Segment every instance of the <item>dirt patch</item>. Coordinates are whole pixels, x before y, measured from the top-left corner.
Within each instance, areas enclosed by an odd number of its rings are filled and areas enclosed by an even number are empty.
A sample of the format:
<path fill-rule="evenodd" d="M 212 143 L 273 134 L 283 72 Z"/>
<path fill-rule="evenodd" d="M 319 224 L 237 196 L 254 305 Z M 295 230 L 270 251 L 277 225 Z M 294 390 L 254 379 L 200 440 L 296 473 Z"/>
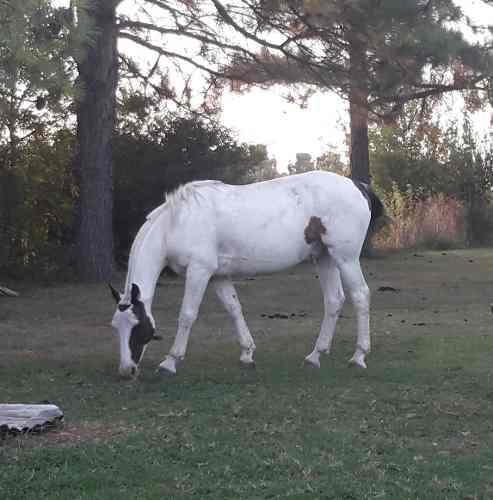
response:
<path fill-rule="evenodd" d="M 47 431 L 42 433 L 35 432 L 19 434 L 15 436 L 5 436 L 2 445 L 18 448 L 31 448 L 52 446 L 55 447 L 74 447 L 83 444 L 95 444 L 107 442 L 119 437 L 124 437 L 129 434 L 135 432 L 136 428 L 125 423 L 119 423 L 116 425 L 106 426 L 100 423 L 94 422 L 87 422 L 79 424 L 63 424 Z"/>
<path fill-rule="evenodd" d="M 135 427 L 127 424 L 120 423 L 119 425 L 106 426 L 99 423 L 85 423 L 78 425 L 64 425 L 61 429 L 52 431 L 40 437 L 45 440 L 47 444 L 58 446 L 74 446 L 85 443 L 97 443 L 109 441 L 119 436 L 125 436 L 135 431 Z"/>

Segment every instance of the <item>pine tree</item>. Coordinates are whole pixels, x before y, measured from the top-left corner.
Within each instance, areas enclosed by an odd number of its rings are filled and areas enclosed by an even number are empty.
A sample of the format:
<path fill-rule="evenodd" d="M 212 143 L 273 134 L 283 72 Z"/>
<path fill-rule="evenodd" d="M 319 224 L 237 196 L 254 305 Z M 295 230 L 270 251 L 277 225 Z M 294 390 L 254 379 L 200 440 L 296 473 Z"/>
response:
<path fill-rule="evenodd" d="M 76 218 L 76 230 L 77 248 L 76 253 L 77 271 L 80 278 L 87 281 L 109 280 L 113 271 L 113 208 L 112 139 L 115 128 L 116 112 L 116 93 L 118 81 L 118 60 L 117 43 L 118 31 L 116 9 L 121 0 L 90 0 L 78 6 L 78 22 L 83 23 L 94 31 L 94 37 L 86 39 L 77 61 L 78 77 L 77 81 L 80 91 L 77 101 L 77 120 L 78 154 L 75 167 L 75 172 L 79 188 L 79 197 Z"/>
<path fill-rule="evenodd" d="M 236 10 L 228 9 L 220 0 L 212 0 L 221 19 L 244 37 L 265 48 L 253 58 L 247 52 L 237 54 L 229 76 L 241 82 L 269 84 L 305 84 L 336 92 L 349 100 L 351 132 L 351 176 L 368 182 L 370 178 L 368 152 L 368 118 L 394 120 L 406 102 L 452 91 L 470 89 L 489 91 L 491 97 L 493 70 L 493 56 L 487 43 L 481 46 L 468 43 L 459 30 L 460 23 L 468 23 L 461 10 L 450 0 L 292 0 L 238 1 Z"/>
<path fill-rule="evenodd" d="M 13 219 L 15 210 L 22 204 L 22 194 L 19 188 L 17 166 L 21 149 L 27 139 L 47 127 L 52 126 L 62 109 L 60 105 L 62 96 L 67 95 L 71 92 L 71 79 L 72 69 L 67 58 L 70 45 L 68 34 L 70 27 L 66 9 L 53 9 L 48 0 L 25 0 L 21 2 L 10 0 L 0 1 L 0 237 L 4 249 L 3 257 L 8 259 L 8 253 L 15 230 Z"/>

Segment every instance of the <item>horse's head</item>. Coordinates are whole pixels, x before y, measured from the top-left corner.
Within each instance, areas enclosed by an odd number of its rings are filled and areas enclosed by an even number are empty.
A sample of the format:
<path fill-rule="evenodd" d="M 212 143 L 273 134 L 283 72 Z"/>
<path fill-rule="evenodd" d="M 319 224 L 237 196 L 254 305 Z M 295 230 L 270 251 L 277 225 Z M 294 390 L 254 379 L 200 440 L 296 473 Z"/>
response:
<path fill-rule="evenodd" d="M 152 316 L 141 299 L 140 289 L 136 284 L 132 284 L 130 303 L 122 303 L 122 297 L 110 284 L 110 289 L 117 304 L 117 308 L 114 315 L 111 323 L 118 333 L 120 349 L 120 359 L 119 372 L 122 377 L 127 378 L 131 378 L 137 376 L 138 372 L 138 365 L 141 360 L 147 344 L 152 340 L 162 339 L 155 332 L 155 323 Z"/>

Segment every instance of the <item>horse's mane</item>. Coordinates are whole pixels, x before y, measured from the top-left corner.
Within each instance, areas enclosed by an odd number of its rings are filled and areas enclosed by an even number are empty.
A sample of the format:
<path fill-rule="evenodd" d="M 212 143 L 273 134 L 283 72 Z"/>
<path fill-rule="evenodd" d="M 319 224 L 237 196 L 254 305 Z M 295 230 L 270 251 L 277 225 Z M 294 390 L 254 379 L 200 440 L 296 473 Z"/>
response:
<path fill-rule="evenodd" d="M 172 191 L 165 193 L 165 203 L 164 203 L 156 208 L 147 215 L 146 220 L 153 221 L 165 210 L 174 211 L 185 203 L 192 201 L 198 201 L 202 193 L 200 192 L 202 187 L 219 187 L 224 185 L 221 181 L 213 180 L 203 180 L 201 181 L 194 181 L 180 186 Z"/>
<path fill-rule="evenodd" d="M 192 201 L 198 202 L 201 197 L 203 199 L 202 187 L 212 187 L 216 188 L 224 185 L 221 181 L 213 180 L 203 180 L 201 181 L 195 181 L 180 186 L 172 192 L 166 193 L 165 200 L 165 206 L 172 211 L 184 203 L 188 203 Z"/>

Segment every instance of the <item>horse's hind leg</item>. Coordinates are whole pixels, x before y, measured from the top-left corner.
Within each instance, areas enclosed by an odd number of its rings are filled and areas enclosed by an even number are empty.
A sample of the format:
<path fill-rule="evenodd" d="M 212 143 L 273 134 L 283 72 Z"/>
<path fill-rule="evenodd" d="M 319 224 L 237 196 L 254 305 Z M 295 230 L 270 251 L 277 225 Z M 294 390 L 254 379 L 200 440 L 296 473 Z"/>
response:
<path fill-rule="evenodd" d="M 253 358 L 255 347 L 254 341 L 251 335 L 243 315 L 241 306 L 235 289 L 232 282 L 227 279 L 215 279 L 214 282 L 216 293 L 226 310 L 232 318 L 241 349 L 240 362 L 244 367 L 254 367 L 255 364 Z"/>
<path fill-rule="evenodd" d="M 353 356 L 349 361 L 349 363 L 357 365 L 366 369 L 365 357 L 370 351 L 369 311 L 370 307 L 370 294 L 369 289 L 363 275 L 358 258 L 348 261 L 342 261 L 339 266 L 342 282 L 352 301 L 357 315 L 357 339 L 356 348 Z"/>
<path fill-rule="evenodd" d="M 339 271 L 335 263 L 328 254 L 324 254 L 317 262 L 318 272 L 324 300 L 324 315 L 319 335 L 316 341 L 313 351 L 305 359 L 306 362 L 316 367 L 320 367 L 320 353 L 329 353 L 335 330 L 336 324 L 345 299 L 344 293 L 341 282 Z"/>
<path fill-rule="evenodd" d="M 212 273 L 211 271 L 201 266 L 190 264 L 187 269 L 184 296 L 178 319 L 178 328 L 175 340 L 169 353 L 166 357 L 164 361 L 159 364 L 158 371 L 163 373 L 176 374 L 176 362 L 182 360 L 185 355 L 191 329 L 197 317 L 200 305 Z"/>
<path fill-rule="evenodd" d="M 339 271 L 344 290 L 351 300 L 355 309 L 357 320 L 357 340 L 355 352 L 349 362 L 358 366 L 366 368 L 365 357 L 370 350 L 369 314 L 370 308 L 370 293 L 362 272 L 359 260 L 360 253 L 367 230 L 369 219 L 369 212 L 357 217 L 349 218 L 343 217 L 335 218 L 331 221 L 322 218 L 321 222 L 320 239 L 327 249 L 329 256 L 335 263 Z"/>

